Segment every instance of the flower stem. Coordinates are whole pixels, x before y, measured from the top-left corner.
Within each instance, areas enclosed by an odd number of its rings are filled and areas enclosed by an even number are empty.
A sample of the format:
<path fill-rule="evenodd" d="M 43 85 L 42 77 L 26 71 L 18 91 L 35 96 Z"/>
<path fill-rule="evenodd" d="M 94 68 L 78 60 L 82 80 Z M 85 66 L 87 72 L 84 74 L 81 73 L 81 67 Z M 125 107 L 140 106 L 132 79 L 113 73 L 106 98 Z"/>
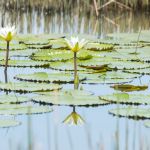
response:
<path fill-rule="evenodd" d="M 74 89 L 78 89 L 79 81 L 77 73 L 77 52 L 74 52 Z"/>
<path fill-rule="evenodd" d="M 9 41 L 7 41 L 7 45 L 6 54 L 5 67 L 5 71 L 7 71 L 8 62 L 9 54 Z"/>

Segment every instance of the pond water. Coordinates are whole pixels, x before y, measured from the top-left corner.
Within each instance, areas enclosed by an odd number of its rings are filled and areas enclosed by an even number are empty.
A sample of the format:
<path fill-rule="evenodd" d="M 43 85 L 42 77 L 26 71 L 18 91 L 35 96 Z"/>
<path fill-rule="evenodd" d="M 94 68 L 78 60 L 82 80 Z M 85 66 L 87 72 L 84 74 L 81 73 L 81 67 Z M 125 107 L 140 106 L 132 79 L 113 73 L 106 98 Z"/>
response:
<path fill-rule="evenodd" d="M 65 118 L 72 112 L 72 107 L 66 106 L 51 106 L 54 111 L 50 113 L 33 115 L 5 116 L 8 118 L 14 118 L 22 122 L 21 126 L 3 129 L 0 129 L 0 149 L 3 150 L 150 150 L 150 129 L 143 126 L 144 120 L 135 121 L 131 119 L 123 118 L 119 118 L 109 114 L 108 110 L 119 106 L 111 103 L 110 105 L 93 107 L 76 107 L 76 111 L 84 118 L 85 122 L 83 125 L 76 126 L 72 126 L 62 123 Z M 89 34 L 98 38 L 104 38 L 109 33 L 123 32 L 128 33 L 139 32 L 140 29 L 145 30 L 150 30 L 150 18 L 148 13 L 134 13 L 126 11 L 121 11 L 117 13 L 108 12 L 106 13 L 103 12 L 97 20 L 93 13 L 89 14 L 80 14 L 77 8 L 71 12 L 65 13 L 61 12 L 48 14 L 44 12 L 39 13 L 38 11 L 34 10 L 30 12 L 21 12 L 5 11 L 5 13 L 0 12 L 0 21 L 2 25 L 6 25 L 9 23 L 15 23 L 17 27 L 18 33 L 22 34 L 33 33 L 31 34 L 52 33 L 63 34 L 67 33 L 72 34 L 76 33 L 79 34 Z M 90 91 L 97 95 L 104 95 L 116 92 L 106 84 L 80 84 L 84 90 Z M 18 74 L 41 72 L 51 73 L 52 69 L 28 68 L 18 68 L 8 67 L 8 81 L 16 81 L 13 77 Z M 132 81 L 131 84 L 139 85 L 150 84 L 150 77 L 145 75 Z M 4 68 L 0 67 L 0 81 L 5 82 Z M 63 84 L 63 89 L 72 89 L 74 88 L 73 84 Z M 150 87 L 147 90 L 139 92 L 146 94 L 150 92 Z M 25 94 L 29 96 L 33 96 L 33 94 Z M 1 92 L 2 95 L 5 92 Z M 137 91 L 132 93 L 138 93 Z M 144 106 L 148 108 L 150 106 Z M 4 116 L 0 117 L 4 119 Z"/>

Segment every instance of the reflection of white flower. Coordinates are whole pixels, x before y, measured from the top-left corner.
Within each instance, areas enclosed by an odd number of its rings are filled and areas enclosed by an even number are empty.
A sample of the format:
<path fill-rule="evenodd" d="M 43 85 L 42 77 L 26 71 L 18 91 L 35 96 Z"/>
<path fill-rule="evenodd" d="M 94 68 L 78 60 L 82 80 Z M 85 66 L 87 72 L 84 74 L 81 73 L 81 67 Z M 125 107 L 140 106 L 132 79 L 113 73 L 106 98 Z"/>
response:
<path fill-rule="evenodd" d="M 3 28 L 0 28 L 0 38 L 4 39 L 5 41 L 10 42 L 16 33 L 16 29 L 15 26 L 9 27 L 11 26 L 7 26 Z"/>
<path fill-rule="evenodd" d="M 66 118 L 63 122 L 63 123 L 76 125 L 81 124 L 85 123 L 84 122 L 84 119 L 78 114 L 74 111 L 70 114 L 70 115 L 66 117 Z"/>
<path fill-rule="evenodd" d="M 80 39 L 77 37 L 71 37 L 70 41 L 69 39 L 65 39 L 67 45 L 73 52 L 77 52 L 82 48 L 84 47 L 87 42 L 85 39 L 78 40 Z"/>

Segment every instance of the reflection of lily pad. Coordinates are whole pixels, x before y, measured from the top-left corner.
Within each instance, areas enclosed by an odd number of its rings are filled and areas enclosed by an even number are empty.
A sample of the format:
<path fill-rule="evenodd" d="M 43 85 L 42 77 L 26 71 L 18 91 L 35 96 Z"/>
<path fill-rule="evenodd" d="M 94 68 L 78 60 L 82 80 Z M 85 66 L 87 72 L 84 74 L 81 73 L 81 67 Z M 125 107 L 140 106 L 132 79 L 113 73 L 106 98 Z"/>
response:
<path fill-rule="evenodd" d="M 147 121 L 144 123 L 145 127 L 150 128 L 150 121 Z"/>
<path fill-rule="evenodd" d="M 0 120 L 0 128 L 4 128 L 13 127 L 17 126 L 21 124 L 21 122 L 14 120 L 8 120 L 4 119 L 6 120 Z"/>
<path fill-rule="evenodd" d="M 30 100 L 29 98 L 25 96 L 21 96 L 9 95 L 0 95 L 0 103 L 19 103 L 26 102 Z"/>
<path fill-rule="evenodd" d="M 128 84 L 124 84 L 126 85 L 115 85 L 110 87 L 113 88 L 116 90 L 122 91 L 125 92 L 140 91 L 145 90 L 149 87 L 147 85 L 141 86 L 136 86 Z"/>
<path fill-rule="evenodd" d="M 49 91 L 58 90 L 62 88 L 60 85 L 54 84 L 38 83 L 21 82 L 17 83 L 19 82 L 17 82 L 15 83 L 0 83 L 0 89 L 6 91 L 13 91 L 22 93 L 31 92 L 36 92 L 45 91 Z"/>
<path fill-rule="evenodd" d="M 35 102 L 38 102 L 43 104 L 60 105 L 78 106 L 90 106 L 103 105 L 108 104 L 108 102 L 100 99 L 98 96 L 88 95 L 90 94 L 86 92 L 84 95 L 82 90 L 82 93 L 78 92 L 75 93 L 77 94 L 74 94 L 70 92 L 66 92 L 62 94 L 62 91 L 59 95 L 59 92 L 55 94 L 49 95 L 42 95 L 35 97 L 34 97 L 31 99 Z"/>
<path fill-rule="evenodd" d="M 71 74 L 67 73 L 68 74 L 64 73 L 54 73 L 48 74 L 44 72 L 37 72 L 39 73 L 29 74 L 22 74 L 15 76 L 16 79 L 21 80 L 35 82 L 42 82 L 51 83 L 49 82 L 58 83 L 73 83 L 74 81 L 74 75 L 70 73 Z M 79 80 L 82 81 L 86 78 L 82 76 L 79 76 Z"/>
<path fill-rule="evenodd" d="M 32 114 L 38 114 L 50 112 L 53 110 L 47 106 L 23 106 L 19 104 L 16 105 L 12 104 L 7 105 L 3 104 L 1 105 L 0 106 L 0 115 L 17 115 Z"/>
<path fill-rule="evenodd" d="M 142 108 L 119 108 L 115 109 L 109 110 L 109 113 L 117 116 L 126 117 L 136 119 L 150 119 L 150 109 Z"/>
<path fill-rule="evenodd" d="M 29 60 L 9 60 L 8 62 L 8 66 L 11 67 L 48 67 L 49 65 L 49 63 L 37 61 Z M 5 66 L 5 61 L 3 60 L 1 61 L 0 62 L 0 66 Z"/>
<path fill-rule="evenodd" d="M 111 102 L 115 103 L 128 104 L 139 104 L 137 105 L 142 104 L 146 104 L 150 105 L 150 95 L 139 94 L 135 94 L 119 93 L 113 93 L 115 94 L 108 95 L 100 96 L 101 99 Z"/>

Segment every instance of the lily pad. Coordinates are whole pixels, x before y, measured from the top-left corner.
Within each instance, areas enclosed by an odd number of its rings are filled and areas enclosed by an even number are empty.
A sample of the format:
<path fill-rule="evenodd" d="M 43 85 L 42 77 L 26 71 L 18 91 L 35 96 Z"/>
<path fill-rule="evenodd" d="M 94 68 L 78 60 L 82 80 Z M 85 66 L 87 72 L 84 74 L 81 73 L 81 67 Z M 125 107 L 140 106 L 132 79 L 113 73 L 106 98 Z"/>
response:
<path fill-rule="evenodd" d="M 114 115 L 122 117 L 126 117 L 136 119 L 150 119 L 150 109 L 142 108 L 135 108 L 129 107 L 131 108 L 120 108 L 109 110 L 109 113 Z"/>
<path fill-rule="evenodd" d="M 125 85 L 114 85 L 109 87 L 116 89 L 114 90 L 118 90 L 124 92 L 129 92 L 136 91 L 140 91 L 148 89 L 148 86 L 147 85 L 139 86 L 132 85 L 128 84 L 123 84 Z"/>
<path fill-rule="evenodd" d="M 49 67 L 50 64 L 45 62 L 36 61 L 30 60 L 9 60 L 8 62 L 8 66 L 11 67 Z M 5 60 L 1 60 L 3 61 L 0 61 L 0 66 L 5 66 Z"/>
<path fill-rule="evenodd" d="M 36 72 L 38 73 L 30 74 L 22 74 L 15 76 L 15 79 L 26 81 L 37 82 L 41 82 L 52 83 L 50 82 L 57 83 L 73 83 L 74 81 L 74 75 L 70 73 L 71 74 L 67 73 L 54 73 L 48 74 L 44 72 Z M 79 80 L 81 81 L 85 80 L 85 77 L 83 76 L 79 76 Z"/>
<path fill-rule="evenodd" d="M 85 49 L 89 50 L 98 51 L 108 51 L 113 50 L 114 46 L 113 44 L 108 44 L 94 43 L 88 43 L 85 47 Z"/>
<path fill-rule="evenodd" d="M 74 55 L 73 57 L 73 53 L 72 51 L 64 50 L 58 50 L 51 49 L 47 50 L 42 50 L 35 53 L 31 56 L 31 59 L 41 61 L 51 61 L 49 62 L 58 61 L 65 61 L 71 59 L 73 59 Z M 81 51 L 79 52 L 78 53 L 77 58 L 80 60 L 87 60 L 92 58 L 92 55 L 89 54 L 88 51 Z"/>
<path fill-rule="evenodd" d="M 0 120 L 0 128 L 4 128 L 13 127 L 17 126 L 21 124 L 21 122 L 14 120 L 8 120 L 4 119 L 6 120 Z"/>
<path fill-rule="evenodd" d="M 23 44 L 14 43 L 10 43 L 10 51 L 15 50 L 23 50 L 27 48 L 27 46 Z M 7 45 L 6 41 L 5 43 L 0 43 L 0 50 L 6 50 Z"/>
<path fill-rule="evenodd" d="M 50 64 L 50 68 L 55 70 L 66 71 L 74 71 L 74 67 L 73 62 L 72 60 L 68 60 L 70 61 L 62 62 L 57 61 L 59 62 L 51 62 Z M 83 71 L 86 70 L 88 70 L 82 67 L 78 66 L 77 70 Z"/>
<path fill-rule="evenodd" d="M 58 90 L 62 88 L 60 85 L 54 84 L 38 83 L 21 82 L 19 82 L 13 83 L 9 82 L 11 83 L 0 83 L 0 89 L 6 91 L 13 91 L 23 93 L 29 92 L 27 93 L 33 92 L 48 91 Z"/>
<path fill-rule="evenodd" d="M 31 99 L 35 102 L 38 102 L 43 104 L 58 105 L 75 106 L 91 106 L 104 105 L 108 104 L 108 102 L 100 99 L 98 96 L 88 95 L 90 94 L 84 95 L 83 93 L 81 94 L 77 92 L 76 91 L 76 95 L 69 92 L 67 92 L 63 94 L 61 93 L 59 94 L 58 92 L 55 96 L 54 94 L 50 95 L 42 95 L 35 97 L 34 97 Z"/>
<path fill-rule="evenodd" d="M 3 103 L 1 104 L 5 103 L 9 103 L 13 104 L 17 103 L 21 103 L 30 101 L 30 99 L 29 98 L 25 96 L 21 96 L 9 95 L 0 95 L 0 104 Z"/>
<path fill-rule="evenodd" d="M 115 103 L 128 104 L 133 104 L 138 105 L 143 104 L 150 105 L 150 95 L 139 94 L 135 94 L 119 93 L 116 93 L 108 95 L 100 96 L 100 98 L 109 102 Z"/>
<path fill-rule="evenodd" d="M 26 106 L 18 104 L 6 104 L 8 105 L 4 104 L 1 104 L 0 107 L 0 115 L 23 115 L 27 114 L 25 115 L 34 114 L 38 114 L 51 112 L 52 110 L 50 107 L 46 106 L 30 106 L 26 105 Z"/>
<path fill-rule="evenodd" d="M 144 75 L 150 75 L 150 68 L 144 68 L 146 69 L 142 69 L 128 70 L 124 70 L 124 72 L 132 73 Z"/>

